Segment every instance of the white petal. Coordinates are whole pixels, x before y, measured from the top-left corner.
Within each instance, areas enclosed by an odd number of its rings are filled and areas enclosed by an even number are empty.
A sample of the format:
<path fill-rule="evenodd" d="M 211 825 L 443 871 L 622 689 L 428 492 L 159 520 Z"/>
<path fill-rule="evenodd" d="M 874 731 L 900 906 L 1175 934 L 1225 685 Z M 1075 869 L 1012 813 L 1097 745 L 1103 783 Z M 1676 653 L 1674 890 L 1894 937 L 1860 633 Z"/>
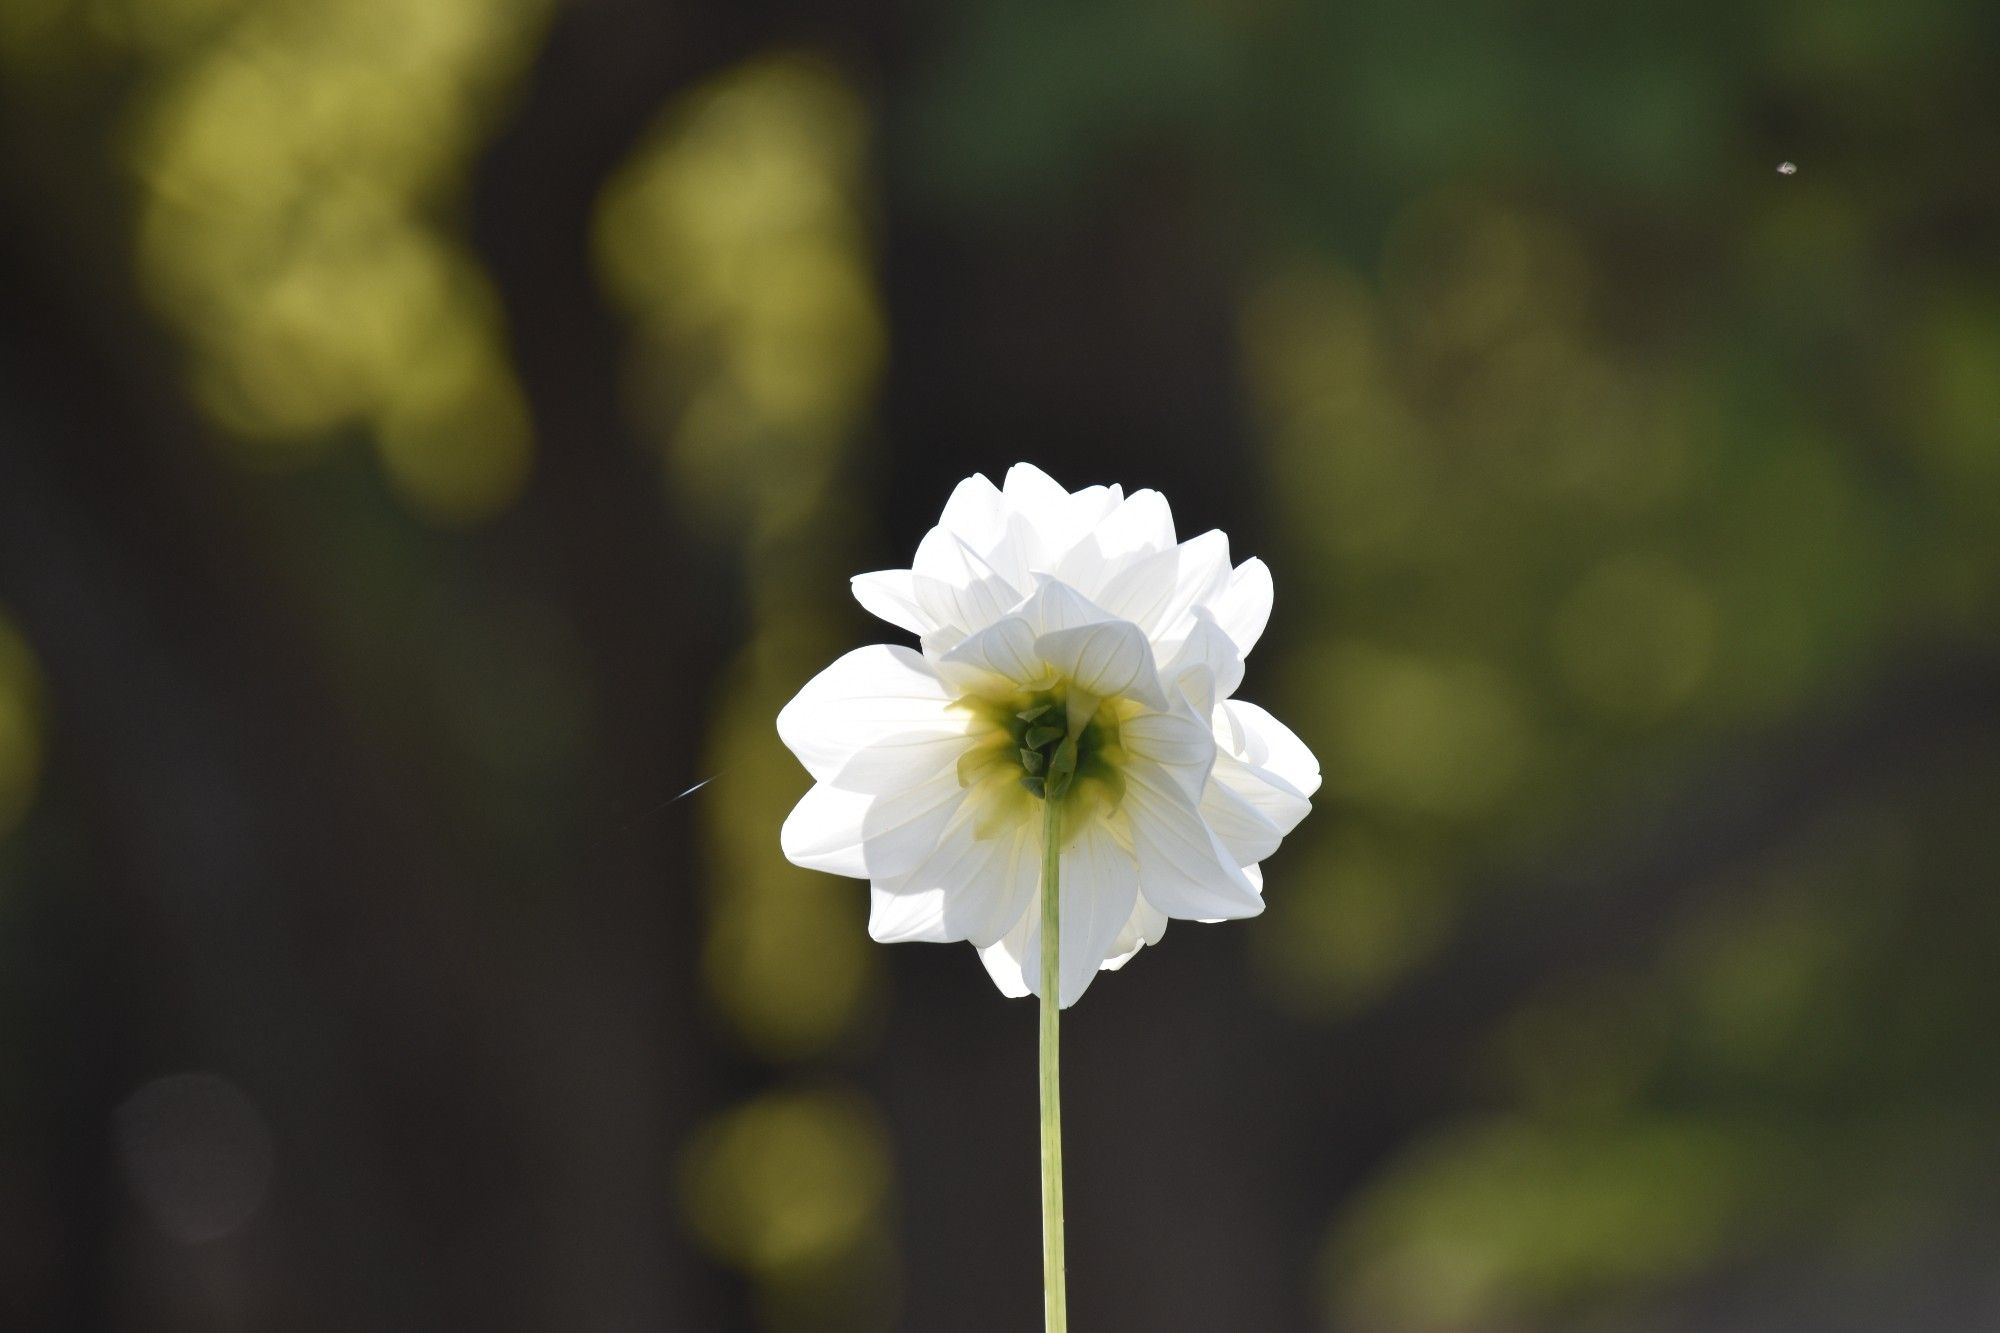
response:
<path fill-rule="evenodd" d="M 1123 809 L 1128 813 L 1145 899 L 1172 918 L 1202 920 L 1233 919 L 1258 915 L 1264 906 L 1237 863 L 1218 842 L 1192 802 L 1163 767 L 1139 761 L 1126 767 Z"/>
<path fill-rule="evenodd" d="M 1050 574 L 1036 574 L 1035 589 L 1013 612 L 1028 623 L 1037 636 L 1058 630 L 1075 628 L 1117 619 Z"/>
<path fill-rule="evenodd" d="M 939 895 L 937 929 L 943 932 L 923 938 L 970 941 L 982 947 L 995 943 L 1018 923 L 1034 893 L 1039 875 L 1039 822 L 980 835 L 982 822 L 977 800 L 967 800 L 941 836 L 935 848 L 908 873 L 891 882 L 876 884 L 877 895 L 918 896 Z"/>
<path fill-rule="evenodd" d="M 1134 558 L 1105 581 L 1095 595 L 1096 599 L 1119 618 L 1129 620 L 1144 627 L 1144 620 L 1154 609 L 1163 605 L 1171 597 L 1176 580 L 1179 558 L 1177 547 Z"/>
<path fill-rule="evenodd" d="M 1176 713 L 1152 713 L 1128 718 L 1120 725 L 1120 742 L 1133 757 L 1160 767 L 1168 773 L 1187 797 L 1194 799 L 1204 790 L 1216 752 L 1216 740 L 1211 730 L 1191 717 Z"/>
<path fill-rule="evenodd" d="M 1098 524 L 1123 501 L 1122 490 L 1116 486 L 1091 486 L 1075 492 L 1070 498 L 1067 529 L 1064 535 L 1063 548 L 1064 552 Z"/>
<path fill-rule="evenodd" d="M 1003 482 L 1002 491 L 1009 507 L 1032 521 L 1038 529 L 1059 524 L 1068 518 L 1071 500 L 1070 492 L 1034 464 L 1022 462 L 1010 468 Z"/>
<path fill-rule="evenodd" d="M 1210 791 L 1221 786 L 1257 811 L 1281 836 L 1289 834 L 1312 808 L 1309 799 L 1290 784 L 1269 770 L 1250 764 L 1219 750 L 1212 772 Z"/>
<path fill-rule="evenodd" d="M 860 878 L 887 879 L 907 873 L 931 851 L 943 829 L 967 794 L 949 772 L 927 784 L 892 795 L 868 795 L 818 783 L 797 803 L 781 828 L 781 846 L 788 859 L 802 867 Z"/>
<path fill-rule="evenodd" d="M 1206 609 L 1197 607 L 1191 620 L 1189 635 L 1172 654 L 1161 673 L 1163 680 L 1183 692 L 1198 716 L 1211 717 L 1217 702 L 1228 697 L 1240 686 L 1244 672 L 1243 662 L 1236 644 L 1210 617 Z"/>
<path fill-rule="evenodd" d="M 1260 706 L 1239 700 L 1227 700 L 1221 709 L 1238 744 L 1225 747 L 1237 757 L 1272 772 L 1305 796 L 1311 796 L 1318 789 L 1321 779 L 1319 764 L 1315 756 L 1293 732 Z"/>
<path fill-rule="evenodd" d="M 975 474 L 957 484 L 943 509 L 937 526 L 956 535 L 976 550 L 989 550 L 1004 534 L 1006 508 L 1000 491 L 982 474 Z"/>
<path fill-rule="evenodd" d="M 914 576 L 911 570 L 884 570 L 854 576 L 851 580 L 853 595 L 864 608 L 881 619 L 920 636 L 935 627 L 918 602 L 914 586 Z"/>
<path fill-rule="evenodd" d="M 1113 946 L 1138 901 L 1138 868 L 1132 852 L 1118 845 L 1102 822 L 1088 825 L 1061 854 L 1061 1007 L 1073 1006 L 1114 950 Z"/>
<path fill-rule="evenodd" d="M 871 938 L 881 943 L 919 942 L 947 942 L 960 937 L 951 934 L 945 924 L 946 893 L 938 889 L 902 892 L 886 888 L 879 881 L 871 885 L 871 902 L 868 930 Z"/>
<path fill-rule="evenodd" d="M 1176 544 L 1170 509 L 1163 497 L 1154 491 L 1142 490 L 1119 502 L 1061 556 L 1053 573 L 1086 596 L 1095 598 L 1120 571 L 1144 557 L 1170 549 Z"/>
<path fill-rule="evenodd" d="M 873 645 L 847 653 L 810 680 L 777 716 L 777 732 L 816 780 L 863 792 L 895 791 L 915 785 L 952 766 L 971 743 L 972 717 L 952 706 L 953 694 L 928 661 L 912 650 L 899 646 Z"/>
<path fill-rule="evenodd" d="M 968 575 L 962 552 L 972 551 L 981 573 L 994 572 L 987 554 L 1004 540 L 1006 525 L 1006 508 L 998 490 L 982 475 L 977 474 L 959 483 L 948 500 L 936 526 L 920 542 L 913 563 L 913 572 L 950 583 L 964 582 Z"/>
<path fill-rule="evenodd" d="M 1150 489 L 1142 489 L 1128 497 L 1100 521 L 1093 533 L 1101 552 L 1107 560 L 1115 561 L 1135 555 L 1143 555 L 1172 548 L 1177 541 L 1170 508 L 1162 495 Z"/>
<path fill-rule="evenodd" d="M 920 639 L 920 648 L 925 657 L 935 662 L 946 653 L 964 641 L 967 636 L 966 632 L 955 627 L 941 627 L 924 633 Z"/>
<path fill-rule="evenodd" d="M 1276 851 L 1284 835 L 1297 820 L 1280 829 L 1271 815 L 1224 782 L 1211 780 L 1202 793 L 1199 809 L 1202 819 L 1225 849 L 1242 866 L 1254 865 Z"/>
<path fill-rule="evenodd" d="M 1059 953 L 1059 1007 L 1068 1008 L 1083 994 L 1106 960 L 1116 955 L 1115 945 L 1138 900 L 1138 867 L 1131 852 L 1119 846 L 1104 823 L 1093 822 L 1077 833 L 1062 853 L 1060 872 L 1061 912 L 1061 945 Z M 1039 892 L 1027 918 L 1031 923 L 1021 962 L 1031 993 L 1040 995 L 1040 896 Z"/>
<path fill-rule="evenodd" d="M 947 503 L 937 528 L 954 536 L 990 570 L 1017 588 L 1026 588 L 1033 559 L 1039 546 L 1034 530 L 1004 495 L 981 474 L 960 483 Z M 937 561 L 945 552 L 941 542 L 934 542 L 929 550 L 919 547 L 918 571 L 953 583 L 958 580 Z"/>
<path fill-rule="evenodd" d="M 1262 560 L 1252 557 L 1235 568 L 1224 588 L 1206 602 L 1217 623 L 1236 644 L 1240 656 L 1247 657 L 1263 633 L 1272 610 L 1273 588 L 1270 572 Z"/>
<path fill-rule="evenodd" d="M 1227 536 L 1215 529 L 1169 550 L 1141 559 L 1110 580 L 1097 600 L 1117 617 L 1133 621 L 1155 641 L 1186 636 L 1184 623 L 1194 607 L 1202 605 L 1223 590 L 1231 576 Z"/>
<path fill-rule="evenodd" d="M 975 579 L 963 584 L 955 584 L 923 575 L 913 575 L 913 589 L 921 614 L 930 622 L 928 630 L 920 631 L 927 637 L 939 635 L 941 631 L 950 631 L 954 642 L 997 622 L 1020 597 L 1011 584 L 997 577 Z"/>
<path fill-rule="evenodd" d="M 1162 712 L 1169 706 L 1154 668 L 1151 645 L 1139 628 L 1126 622 L 1110 621 L 1046 633 L 1034 641 L 1034 653 L 1051 667 L 1091 693 L 1104 697 L 1119 696 L 1132 698 Z"/>
<path fill-rule="evenodd" d="M 1049 678 L 1050 668 L 1037 652 L 1037 637 L 1025 618 L 1010 615 L 982 629 L 939 657 L 937 671 L 950 689 L 960 693 L 983 692 L 1000 683 L 1017 687 L 1030 687 Z"/>
<path fill-rule="evenodd" d="M 1136 920 L 1142 938 L 1156 941 L 1164 928 L 1164 918 L 1148 911 L 1137 895 L 1138 871 L 1131 853 L 1121 847 L 1102 823 L 1081 830 L 1062 856 L 1060 874 L 1062 928 L 1060 1006 L 1074 1005 L 1098 971 L 1124 962 L 1124 929 Z M 1001 993 L 1013 998 L 1040 993 L 1040 892 L 1035 892 L 1020 921 L 1000 941 L 981 950 L 982 961 Z"/>
<path fill-rule="evenodd" d="M 951 628 L 970 634 L 992 623 L 1021 599 L 1022 593 L 958 535 L 937 527 L 919 545 L 912 583 L 917 604 L 934 629 Z"/>
<path fill-rule="evenodd" d="M 1048 563 L 1046 538 L 1029 517 L 1010 509 L 1007 513 L 1001 538 L 988 550 L 988 563 L 1016 588 L 1028 588 L 1036 571 L 1045 568 Z"/>
<path fill-rule="evenodd" d="M 1073 522 L 1073 499 L 1067 490 L 1032 464 L 1020 463 L 1009 470 L 1002 487 L 1008 520 L 1007 557 L 1018 564 L 1024 580 L 1032 571 L 1049 569 L 1065 550 L 1077 540 L 1083 531 Z"/>
<path fill-rule="evenodd" d="M 1101 966 L 1103 970 L 1119 970 L 1147 944 L 1157 944 L 1164 934 L 1168 921 L 1166 916 L 1148 903 L 1141 897 L 1135 905 L 1133 914 L 1113 946 L 1113 953 Z"/>
<path fill-rule="evenodd" d="M 1024 464 L 1009 472 L 1006 494 L 1009 508 L 1018 525 L 1010 530 L 1010 537 L 1030 571 L 1049 572 L 1124 500 L 1118 487 L 1092 486 L 1071 494 L 1031 465 Z"/>
<path fill-rule="evenodd" d="M 980 957 L 994 983 L 1007 998 L 1024 998 L 1032 993 L 1024 960 L 1027 955 L 1027 943 L 1038 908 L 1038 899 L 1031 899 L 1029 910 L 1010 932 L 999 942 L 980 949 Z"/>

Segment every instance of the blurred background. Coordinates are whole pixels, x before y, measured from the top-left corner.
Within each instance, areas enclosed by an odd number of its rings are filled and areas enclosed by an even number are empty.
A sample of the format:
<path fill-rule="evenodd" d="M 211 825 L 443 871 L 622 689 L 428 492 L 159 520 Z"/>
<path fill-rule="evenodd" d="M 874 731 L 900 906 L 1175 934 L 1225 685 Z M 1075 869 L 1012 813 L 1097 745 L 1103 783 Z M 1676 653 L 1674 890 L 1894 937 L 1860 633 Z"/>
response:
<path fill-rule="evenodd" d="M 848 599 L 849 573 L 904 563 L 958 477 L 1032 459 L 1064 481 L 1162 488 L 1187 536 L 1217 525 L 1276 571 L 1278 610 L 1242 691 L 1294 725 L 1327 767 L 1317 811 L 1269 865 L 1268 914 L 1226 931 L 1181 924 L 1065 1022 L 1073 1317 L 1092 1330 L 1974 1330 L 1999 1328 L 2000 702 L 2000 10 L 1968 0 L 1823 0 L 1623 6 L 1245 0 L 684 5 L 613 0 L 11 0 L 0 8 L 0 1324 L 11 1329 L 1027 1329 L 1039 1326 L 1033 1006 L 999 999 L 969 947 L 872 946 L 862 886 L 787 866 L 776 830 L 807 782 L 771 722 L 801 682 L 847 647 L 899 637 Z"/>

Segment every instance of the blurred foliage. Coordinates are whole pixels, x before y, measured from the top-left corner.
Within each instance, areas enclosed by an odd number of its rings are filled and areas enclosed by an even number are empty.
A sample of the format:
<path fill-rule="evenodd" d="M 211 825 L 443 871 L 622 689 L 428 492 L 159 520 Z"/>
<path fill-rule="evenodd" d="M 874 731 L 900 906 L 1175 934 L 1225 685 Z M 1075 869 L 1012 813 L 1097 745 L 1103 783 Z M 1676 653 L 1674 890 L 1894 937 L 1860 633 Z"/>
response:
<path fill-rule="evenodd" d="M 30 94 L 55 99 L 104 79 L 130 89 L 114 132 L 138 189 L 136 249 L 140 280 L 157 313 L 186 339 L 190 392 L 248 466 L 294 469 L 357 437 L 376 451 L 396 492 L 424 517 L 453 527 L 486 518 L 515 498 L 527 473 L 532 445 L 525 405 L 505 358 L 500 313 L 487 281 L 454 224 L 465 177 L 501 97 L 533 53 L 550 7 L 545 0 L 430 0 L 416 7 L 385 0 L 91 0 L 26 0 L 0 30 L 0 51 Z"/>
<path fill-rule="evenodd" d="M 1983 1131 L 2000 1085 L 1990 1066 L 1960 1058 L 1961 1028 L 1983 1009 L 1991 983 L 1978 961 L 2000 921 L 1984 883 L 1976 815 L 2000 774 L 1990 755 L 1881 804 L 1836 811 L 1716 895 L 1713 909 L 1689 921 L 1653 965 L 1633 973 L 1553 981 L 1498 1027 L 1482 1077 L 1496 1109 L 1443 1128 L 1376 1182 L 1337 1228 L 1327 1253 L 1328 1297 L 1363 1326 L 1426 1329 L 1542 1327 L 1588 1314 L 1617 1326 L 1638 1318 L 1650 1293 L 1670 1292 L 1712 1268 L 1741 1269 L 1774 1257 L 1816 1256 L 1817 1275 L 1919 1264 L 1969 1223 L 1964 1208 L 1989 1204 L 1965 1185 L 2000 1168 L 2000 1154 Z M 1907 974 L 1909 950 L 1935 930 L 1962 942 L 1933 955 L 1922 983 Z"/>
<path fill-rule="evenodd" d="M 668 111 L 608 188 L 599 217 L 598 252 L 607 288 L 630 314 L 639 337 L 629 375 L 634 410 L 662 441 L 687 497 L 687 520 L 728 531 L 748 526 L 754 555 L 820 512 L 847 445 L 869 412 L 881 369 L 883 332 L 871 267 L 866 187 L 868 115 L 837 70 L 803 55 L 777 55 L 741 66 L 688 94 Z"/>
<path fill-rule="evenodd" d="M 711 714 L 701 818 L 713 872 L 704 975 L 720 1019 L 747 1049 L 775 1063 L 813 1059 L 850 1040 L 880 978 L 853 898 L 782 858 L 774 835 L 806 783 L 771 722 L 811 665 L 837 655 L 845 622 L 825 605 L 828 554 L 852 539 L 836 520 L 848 507 L 839 481 L 870 411 L 882 367 L 882 319 L 874 289 L 866 212 L 868 117 L 858 97 L 832 66 L 796 53 L 748 61 L 695 89 L 668 108 L 607 189 L 598 216 L 596 250 L 606 289 L 627 313 L 636 336 L 627 375 L 631 411 L 660 445 L 688 524 L 741 551 L 752 638 L 727 669 Z M 716 1255 L 753 1277 L 769 1328 L 876 1327 L 889 1243 L 878 1212 L 889 1172 L 878 1135 L 860 1098 L 781 1093 L 720 1113 L 690 1152 L 689 1220 Z"/>
<path fill-rule="evenodd" d="M 1491 85 L 1537 67 L 1538 37 L 1409 57 L 1465 78 L 1406 86 L 1377 115 L 1435 87 L 1438 137 L 1401 143 L 1396 168 L 1453 170 L 1385 215 L 1375 253 L 1302 207 L 1291 230 L 1327 240 L 1283 248 L 1248 291 L 1243 344 L 1293 556 L 1281 592 L 1329 614 L 1292 620 L 1280 710 L 1322 749 L 1334 802 L 1273 871 L 1271 928 L 1257 936 L 1276 995 L 1303 1013 L 1343 1014 L 1385 992 L 1472 920 L 1483 884 L 1532 881 L 1622 803 L 1730 742 L 1854 704 L 1913 662 L 1987 652 L 2000 595 L 1993 508 L 2000 416 L 1987 408 L 2000 359 L 1980 351 L 1995 295 L 1961 250 L 1927 241 L 1952 216 L 1994 216 L 1993 185 L 1928 152 L 1979 75 L 1955 49 L 1973 9 L 1852 5 L 1769 18 L 1738 68 L 1642 42 L 1633 58 L 1658 62 L 1611 86 L 1603 42 L 1579 47 L 1545 83 L 1603 94 L 1530 156 L 1505 138 L 1540 95 Z M 1995 869 L 1977 810 L 2000 794 L 1990 763 L 1948 765 L 1929 790 L 1828 819 L 1728 885 L 1700 892 L 1686 943 L 1638 972 L 1550 980 L 1521 1013 L 1495 1015 L 1495 1059 L 1471 1110 L 1420 1139 L 1331 1227 L 1326 1274 L 1330 1319 L 1370 1329 L 1621 1327 L 1667 1317 L 1679 1295 L 1726 1275 L 1864 1244 L 1908 1263 L 1953 1227 L 1992 1225 L 1937 1164 L 1991 1170 L 1969 1128 L 1994 1110 L 1990 1079 L 1955 1079 L 1954 1056 L 2000 996 L 1972 958 L 1929 956 L 1934 906 Z M 1755 89 L 1778 104 L 1761 118 L 1825 149 L 1792 178 L 1774 174 L 1777 142 L 1715 113 Z M 1853 104 L 1822 128 L 1834 89 L 1917 132 L 1922 146 L 1860 131 Z M 1876 76 L 1924 52 L 1923 100 L 1892 79 L 1851 82 L 1857 60 Z M 1928 992 L 1900 1037 L 1878 1024 L 1886 996 Z M 1957 926 L 1992 945 L 1990 913 L 1975 908 Z M 1879 1078 L 1890 1049 L 1908 1081 Z M 1674 98 L 1641 117 L 1634 98 Z"/>
<path fill-rule="evenodd" d="M 1242 350 L 1281 526 L 1278 708 L 1319 750 L 1329 773 L 1323 808 L 1273 865 L 1270 919 L 1252 936 L 1274 996 L 1301 1015 L 1337 1018 L 1375 1001 L 1458 937 L 1486 884 L 1532 882 L 1617 810 L 1746 738 L 1859 704 L 1900 669 L 1989 651 L 2000 602 L 2000 290 L 1974 236 L 2000 221 L 1992 176 L 1966 169 L 2000 134 L 1975 108 L 1992 81 L 1993 14 L 1971 4 L 1839 4 L 1620 10 L 1268 5 L 1058 17 L 1031 6 L 973 6 L 910 127 L 945 207 L 1067 219 L 1102 165 L 1170 138 L 1251 203 L 1261 242 L 1246 271 Z M 1550 981 L 1520 1012 L 1495 1014 L 1495 1059 L 1464 1119 L 1443 1118 L 1333 1223 L 1328 1248 L 1328 1318 L 1375 1330 L 1630 1326 L 1711 1278 L 1861 1243 L 1909 1262 L 1953 1226 L 1992 1229 L 1991 1197 L 1969 1199 L 1942 1168 L 1995 1110 L 1990 1079 L 1953 1077 L 2000 994 L 1968 946 L 1936 954 L 1938 929 L 2000 940 L 1973 884 L 1993 877 L 1991 765 L 1947 763 L 1930 790 L 1829 818 L 1728 885 L 1699 891 L 1686 942 L 1653 968 Z M 1913 990 L 1926 995 L 1895 1036 L 1868 1015 Z M 1909 1082 L 1881 1081 L 1877 1063 L 1893 1049 Z M 1960 1169 L 1991 1170 L 1982 1147 Z"/>
<path fill-rule="evenodd" d="M 881 367 L 881 318 L 873 291 L 864 213 L 867 119 L 857 97 L 832 68 L 802 56 L 781 54 L 742 65 L 692 92 L 668 110 L 607 191 L 598 220 L 598 253 L 608 289 L 629 313 L 638 336 L 628 372 L 633 413 L 649 426 L 681 484 L 685 521 L 741 545 L 754 631 L 715 703 L 709 751 L 715 785 L 700 807 L 716 864 L 707 975 L 722 1014 L 751 1048 L 779 1060 L 817 1053 L 847 1035 L 874 979 L 871 949 L 854 927 L 854 904 L 781 856 L 772 835 L 806 784 L 770 722 L 796 687 L 798 670 L 837 654 L 842 620 L 829 615 L 818 580 L 844 536 L 830 520 L 841 509 L 837 479 L 868 413 Z"/>
<path fill-rule="evenodd" d="M 135 172 L 145 189 L 138 230 L 141 274 L 158 311 L 188 337 L 195 396 L 258 465 L 293 466 L 355 426 L 366 430 L 399 494 L 426 516 L 454 524 L 483 518 L 511 501 L 526 474 L 530 441 L 525 407 L 504 358 L 497 306 L 475 262 L 440 223 L 478 145 L 493 95 L 532 52 L 546 6 L 534 0 L 448 0 L 416 7 L 374 0 L 246 5 L 227 33 L 196 58 L 179 61 L 152 93 L 132 135 Z"/>

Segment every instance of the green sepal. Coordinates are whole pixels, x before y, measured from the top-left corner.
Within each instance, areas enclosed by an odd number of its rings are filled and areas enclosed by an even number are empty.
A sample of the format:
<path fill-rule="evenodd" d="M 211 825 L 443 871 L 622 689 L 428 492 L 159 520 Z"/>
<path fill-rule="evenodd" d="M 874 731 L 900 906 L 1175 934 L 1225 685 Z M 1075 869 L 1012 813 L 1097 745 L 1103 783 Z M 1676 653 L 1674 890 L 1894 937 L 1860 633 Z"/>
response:
<path fill-rule="evenodd" d="M 1064 737 L 1065 731 L 1062 727 L 1045 724 L 1031 727 L 1026 733 L 1023 744 L 1026 748 L 1039 750 L 1050 743 Z"/>
<path fill-rule="evenodd" d="M 1021 763 L 1026 772 L 1031 775 L 1038 775 L 1042 773 L 1046 762 L 1046 757 L 1040 751 L 1023 748 L 1019 752 Z"/>
<path fill-rule="evenodd" d="M 1058 748 L 1049 764 L 1045 783 L 1046 789 L 1058 799 L 1066 794 L 1076 774 L 1078 759 L 1077 745 L 1075 738 L 1066 738 Z"/>

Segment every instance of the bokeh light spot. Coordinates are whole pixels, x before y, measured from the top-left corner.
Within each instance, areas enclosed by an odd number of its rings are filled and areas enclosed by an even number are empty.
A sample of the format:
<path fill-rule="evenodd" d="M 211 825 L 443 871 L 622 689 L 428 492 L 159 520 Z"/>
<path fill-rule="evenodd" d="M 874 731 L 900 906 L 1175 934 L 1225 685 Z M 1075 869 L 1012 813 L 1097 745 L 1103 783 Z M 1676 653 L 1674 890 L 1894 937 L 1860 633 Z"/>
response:
<path fill-rule="evenodd" d="M 1901 381 L 1912 398 L 1920 457 L 1937 472 L 1940 483 L 1976 495 L 1989 515 L 2000 498 L 2000 371 L 2000 317 L 1991 299 L 1976 302 L 1956 293 L 1940 302 L 1923 324 Z"/>
<path fill-rule="evenodd" d="M 1686 703 L 1709 672 L 1713 651 L 1715 618 L 1710 599 L 1693 579 L 1671 562 L 1650 554 L 1620 554 L 1607 558 L 1590 571 L 1558 609 L 1554 629 L 1554 649 L 1560 673 L 1576 695 L 1593 707 L 1612 714 L 1650 716 Z"/>
<path fill-rule="evenodd" d="M 874 970 L 864 925 L 865 900 L 785 860 L 771 834 L 807 782 L 768 722 L 786 696 L 777 688 L 741 690 L 715 720 L 710 748 L 717 770 L 728 769 L 708 800 L 706 827 L 718 873 L 704 960 L 707 983 L 739 1040 L 770 1059 L 788 1059 L 823 1050 L 847 1036 L 872 989 Z M 760 682 L 763 674 L 745 669 L 740 678 Z"/>
<path fill-rule="evenodd" d="M 1384 303 L 1422 348 L 1441 354 L 1487 349 L 1529 328 L 1567 324 L 1576 318 L 1588 291 L 1585 271 L 1573 241 L 1543 219 L 1531 218 L 1473 194 L 1450 190 L 1418 201 L 1390 229 L 1383 256 Z"/>
<path fill-rule="evenodd" d="M 867 1242 L 879 1221 L 889 1174 L 884 1134 L 864 1101 L 841 1091 L 775 1092 L 730 1110 L 704 1126 L 689 1144 L 684 1173 L 684 1203 L 697 1235 L 714 1255 L 754 1275 L 781 1280 L 794 1270 L 818 1267 Z"/>
<path fill-rule="evenodd" d="M 133 1189 L 151 1217 L 167 1234 L 187 1244 L 224 1238 L 248 1222 L 263 1205 L 276 1161 L 272 1138 L 262 1114 L 233 1082 L 213 1073 L 195 1072 L 162 1077 L 142 1086 L 115 1113 L 116 1140 Z"/>
<path fill-rule="evenodd" d="M 605 189 L 596 221 L 595 257 L 606 290 L 631 321 L 637 336 L 627 378 L 633 412 L 667 459 L 680 518 L 720 540 L 743 540 L 753 640 L 725 672 L 701 774 L 726 775 L 696 797 L 716 874 L 704 959 L 705 980 L 735 1038 L 768 1059 L 797 1059 L 848 1037 L 876 980 L 861 897 L 785 861 L 773 835 L 806 783 L 769 722 L 845 629 L 824 603 L 831 547 L 850 531 L 837 478 L 873 405 L 885 343 L 866 227 L 868 118 L 861 100 L 833 65 L 805 53 L 775 53 L 732 67 L 672 102 Z"/>
<path fill-rule="evenodd" d="M 833 69 L 809 56 L 788 54 L 759 58 L 725 74 L 673 105 L 607 189 L 596 226 L 596 254 L 604 283 L 637 325 L 641 343 L 632 374 L 637 408 L 659 435 L 687 495 L 687 519 L 722 530 L 748 523 L 766 531 L 800 519 L 822 500 L 835 460 L 871 404 L 885 339 L 873 287 L 861 208 L 863 151 L 868 126 L 859 99 Z"/>
<path fill-rule="evenodd" d="M 1361 643 L 1350 643 L 1300 661 L 1292 694 L 1326 722 L 1308 730 L 1334 738 L 1328 781 L 1350 798 L 1388 808 L 1448 816 L 1470 816 L 1488 811 L 1511 791 L 1531 759 L 1532 737 L 1520 699 L 1504 677 L 1489 665 L 1469 659 L 1443 659 Z"/>
<path fill-rule="evenodd" d="M 1696 1267 L 1726 1238 L 1744 1199 L 1754 1194 L 1765 1136 L 1693 1120 L 1637 1119 L 1585 1130 L 1518 1118 L 1462 1126 L 1409 1155 L 1365 1194 L 1329 1240 L 1325 1273 L 1332 1310 L 1358 1327 L 1426 1333 L 1473 1328 L 1547 1327 L 1581 1298 L 1616 1287 L 1662 1282 Z"/>
<path fill-rule="evenodd" d="M 1264 979 L 1287 1005 L 1311 1017 L 1350 1013 L 1383 993 L 1445 940 L 1454 915 L 1439 870 L 1419 853 L 1355 829 L 1344 828 L 1335 836 L 1310 844 L 1306 855 L 1287 860 L 1285 893 L 1270 903 L 1273 928 L 1251 937 L 1265 967 Z"/>

